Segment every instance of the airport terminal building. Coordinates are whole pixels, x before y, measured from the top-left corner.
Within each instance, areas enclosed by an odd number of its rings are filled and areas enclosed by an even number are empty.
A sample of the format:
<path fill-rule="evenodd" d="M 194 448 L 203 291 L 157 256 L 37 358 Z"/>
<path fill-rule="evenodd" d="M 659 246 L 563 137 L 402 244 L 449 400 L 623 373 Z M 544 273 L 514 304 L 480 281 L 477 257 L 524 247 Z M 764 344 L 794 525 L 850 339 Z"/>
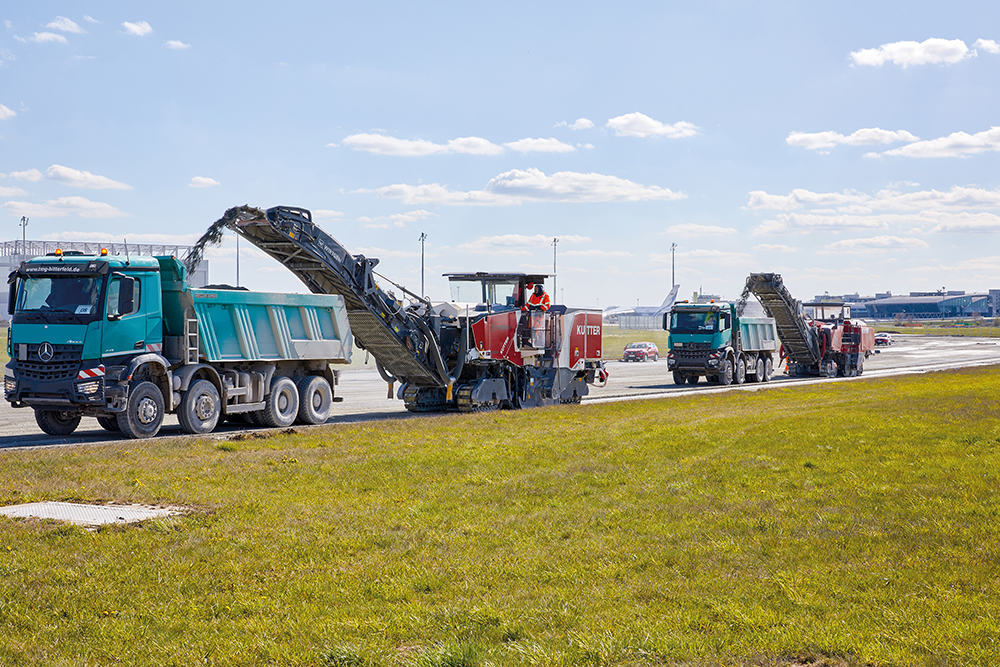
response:
<path fill-rule="evenodd" d="M 894 319 L 898 317 L 917 319 L 934 319 L 980 317 L 1000 317 L 1000 290 L 990 290 L 986 292 L 967 293 L 963 291 L 912 292 L 907 296 L 893 296 L 889 293 L 878 295 L 874 298 L 866 299 L 858 298 L 858 295 L 845 295 L 843 300 L 850 305 L 853 315 L 864 318 L 877 319 Z"/>

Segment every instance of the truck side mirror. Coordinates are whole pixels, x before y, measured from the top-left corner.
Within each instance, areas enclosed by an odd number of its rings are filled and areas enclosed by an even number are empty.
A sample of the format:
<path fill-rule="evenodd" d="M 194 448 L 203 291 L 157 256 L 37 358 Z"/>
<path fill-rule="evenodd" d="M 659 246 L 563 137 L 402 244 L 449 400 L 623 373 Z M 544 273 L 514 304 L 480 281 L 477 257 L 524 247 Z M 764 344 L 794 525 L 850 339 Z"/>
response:
<path fill-rule="evenodd" d="M 134 309 L 135 283 L 135 278 L 129 277 L 121 277 L 118 299 L 118 307 L 117 309 L 119 316 L 131 313 Z"/>
<path fill-rule="evenodd" d="M 15 302 L 17 293 L 18 281 L 16 276 L 12 276 L 9 281 L 8 311 L 8 314 L 13 315 L 15 311 Z"/>

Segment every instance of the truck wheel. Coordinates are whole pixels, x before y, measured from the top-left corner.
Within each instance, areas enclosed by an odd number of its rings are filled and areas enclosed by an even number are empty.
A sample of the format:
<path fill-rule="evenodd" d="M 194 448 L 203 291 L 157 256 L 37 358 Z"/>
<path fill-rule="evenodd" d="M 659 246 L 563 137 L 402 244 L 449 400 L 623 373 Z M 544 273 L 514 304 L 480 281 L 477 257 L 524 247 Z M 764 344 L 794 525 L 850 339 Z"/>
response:
<path fill-rule="evenodd" d="M 178 420 L 183 431 L 192 434 L 204 434 L 213 431 L 217 426 L 221 413 L 221 403 L 218 391 L 210 381 L 202 379 L 194 382 L 184 394 L 177 411 Z"/>
<path fill-rule="evenodd" d="M 690 375 L 687 379 L 688 383 L 694 385 L 698 383 L 699 381 L 699 376 L 697 375 Z"/>
<path fill-rule="evenodd" d="M 271 391 L 265 399 L 265 407 L 260 413 L 265 426 L 285 428 L 292 425 L 297 417 L 299 406 L 299 396 L 295 383 L 288 377 L 280 376 L 274 378 L 271 384 Z"/>
<path fill-rule="evenodd" d="M 99 425 L 106 431 L 118 433 L 120 432 L 116 416 L 102 416 L 97 418 Z"/>
<path fill-rule="evenodd" d="M 52 410 L 35 410 L 35 414 L 36 422 L 43 432 L 55 436 L 61 436 L 68 435 L 75 431 L 81 420 L 81 415 L 71 412 Z"/>
<path fill-rule="evenodd" d="M 686 377 L 682 374 L 675 371 L 673 374 L 673 380 L 675 384 L 679 385 L 683 385 L 686 381 Z"/>
<path fill-rule="evenodd" d="M 764 381 L 764 363 L 763 359 L 758 357 L 755 367 L 755 372 L 754 381 L 759 383 Z"/>
<path fill-rule="evenodd" d="M 761 381 L 765 382 L 769 382 L 772 378 L 773 372 L 773 363 L 771 359 L 767 358 L 764 363 L 764 373 L 762 377 L 761 376 Z"/>
<path fill-rule="evenodd" d="M 736 384 L 744 384 L 746 380 L 746 364 L 744 358 L 740 357 L 737 361 L 735 372 L 735 380 Z"/>
<path fill-rule="evenodd" d="M 321 424 L 326 422 L 331 412 L 333 395 L 329 382 L 323 376 L 307 376 L 300 379 L 297 383 L 299 397 L 298 420 L 306 424 Z"/>
<path fill-rule="evenodd" d="M 141 381 L 130 390 L 126 410 L 117 415 L 117 423 L 122 433 L 127 437 L 133 439 L 149 438 L 155 436 L 160 429 L 164 415 L 164 399 L 159 389 L 154 383 L 147 381 Z"/>
<path fill-rule="evenodd" d="M 719 383 L 723 385 L 731 385 L 733 381 L 733 367 L 731 362 L 727 359 L 723 361 L 719 376 Z"/>

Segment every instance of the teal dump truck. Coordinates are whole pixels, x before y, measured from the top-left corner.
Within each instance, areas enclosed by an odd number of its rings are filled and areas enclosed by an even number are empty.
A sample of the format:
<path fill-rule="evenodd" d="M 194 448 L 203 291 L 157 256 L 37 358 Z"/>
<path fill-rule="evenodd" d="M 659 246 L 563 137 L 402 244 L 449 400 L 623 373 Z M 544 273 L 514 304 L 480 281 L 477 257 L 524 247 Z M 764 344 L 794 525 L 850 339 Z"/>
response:
<path fill-rule="evenodd" d="M 15 408 L 33 408 L 39 428 L 51 435 L 69 435 L 85 417 L 95 417 L 103 428 L 133 438 L 151 437 L 159 431 L 165 414 L 175 413 L 185 433 L 210 433 L 221 419 L 243 420 L 263 426 L 286 427 L 297 421 L 316 425 L 329 419 L 339 373 L 333 365 L 350 363 L 353 342 L 343 297 L 334 295 L 261 293 L 223 286 L 192 288 L 187 285 L 185 265 L 173 257 L 88 256 L 59 252 L 24 262 L 9 277 L 11 323 L 4 388 L 6 400 Z"/>
<path fill-rule="evenodd" d="M 744 317 L 739 314 L 737 304 L 723 302 L 715 303 L 694 303 L 682 302 L 676 304 L 664 317 L 664 329 L 669 331 L 669 350 L 667 356 L 667 366 L 676 384 L 695 383 L 704 375 L 709 381 L 727 385 L 734 382 L 741 384 L 748 380 L 762 382 L 768 382 L 773 374 L 779 343 L 774 319 L 765 317 Z"/>

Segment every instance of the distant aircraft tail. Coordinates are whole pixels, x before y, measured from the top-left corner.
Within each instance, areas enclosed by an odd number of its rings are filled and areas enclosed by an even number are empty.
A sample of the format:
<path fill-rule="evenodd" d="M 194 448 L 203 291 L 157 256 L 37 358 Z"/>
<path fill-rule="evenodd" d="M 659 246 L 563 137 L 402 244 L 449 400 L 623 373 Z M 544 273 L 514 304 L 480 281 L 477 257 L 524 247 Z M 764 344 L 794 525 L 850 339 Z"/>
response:
<path fill-rule="evenodd" d="M 679 285 L 674 285 L 655 314 L 660 315 L 670 310 L 674 304 L 676 300 L 679 289 Z"/>

